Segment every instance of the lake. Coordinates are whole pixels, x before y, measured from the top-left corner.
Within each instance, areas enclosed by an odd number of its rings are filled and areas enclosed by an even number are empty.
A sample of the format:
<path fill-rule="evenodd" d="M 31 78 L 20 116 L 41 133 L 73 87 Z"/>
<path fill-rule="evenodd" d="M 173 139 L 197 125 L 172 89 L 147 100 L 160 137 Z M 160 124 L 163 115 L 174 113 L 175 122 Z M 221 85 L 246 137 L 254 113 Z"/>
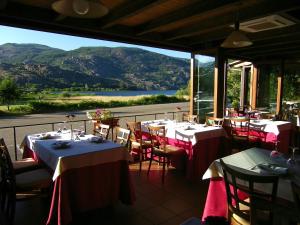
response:
<path fill-rule="evenodd" d="M 175 94 L 177 90 L 153 90 L 149 91 L 99 91 L 81 92 L 78 93 L 88 95 L 105 96 L 130 96 L 149 95 L 175 95 Z"/>

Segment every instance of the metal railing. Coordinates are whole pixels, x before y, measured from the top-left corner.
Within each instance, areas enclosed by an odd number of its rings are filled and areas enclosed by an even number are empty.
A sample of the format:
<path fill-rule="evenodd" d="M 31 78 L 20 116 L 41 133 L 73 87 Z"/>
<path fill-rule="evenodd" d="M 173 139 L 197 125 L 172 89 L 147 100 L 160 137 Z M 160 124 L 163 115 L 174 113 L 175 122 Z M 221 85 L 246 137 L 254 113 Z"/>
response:
<path fill-rule="evenodd" d="M 20 125 L 10 126 L 0 127 L 0 130 L 7 129 L 12 129 L 13 133 L 13 144 L 14 148 L 15 160 L 18 160 L 17 152 L 18 148 L 17 141 L 17 128 L 32 127 L 36 126 L 51 125 L 51 130 L 54 131 L 55 131 L 55 124 L 59 124 L 66 123 L 65 121 L 54 121 L 56 122 L 40 123 L 30 124 Z M 178 112 L 165 112 L 163 113 L 157 113 L 141 114 L 133 115 L 119 116 L 115 116 L 113 117 L 119 119 L 134 118 L 134 121 L 137 122 L 139 117 L 143 117 L 154 116 L 154 120 L 158 119 L 158 115 L 164 115 L 167 113 L 169 116 L 171 113 L 173 121 L 175 118 L 175 114 Z M 82 120 L 73 120 L 70 122 L 74 123 L 83 122 L 84 126 L 84 130 L 86 134 L 87 131 L 87 122 L 89 122 L 92 120 L 88 119 L 84 119 Z M 188 111 L 179 111 L 182 113 L 186 112 Z"/>

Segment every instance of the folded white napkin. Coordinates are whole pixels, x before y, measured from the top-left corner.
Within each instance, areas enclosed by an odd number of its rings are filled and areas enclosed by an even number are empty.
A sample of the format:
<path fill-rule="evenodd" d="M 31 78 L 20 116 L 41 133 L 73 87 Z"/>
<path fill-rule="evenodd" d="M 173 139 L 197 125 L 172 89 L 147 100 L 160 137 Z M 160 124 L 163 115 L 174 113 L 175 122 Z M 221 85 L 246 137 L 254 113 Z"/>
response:
<path fill-rule="evenodd" d="M 53 147 L 56 149 L 62 149 L 69 148 L 71 145 L 71 143 L 67 141 L 57 141 L 53 143 Z"/>
<path fill-rule="evenodd" d="M 276 175 L 284 175 L 288 173 L 288 168 L 276 165 L 277 164 L 270 164 L 264 163 L 266 164 L 260 164 L 256 166 L 261 169 L 269 172 Z"/>
<path fill-rule="evenodd" d="M 104 141 L 103 137 L 95 136 L 92 137 L 88 139 L 92 142 L 100 143 L 103 143 Z"/>

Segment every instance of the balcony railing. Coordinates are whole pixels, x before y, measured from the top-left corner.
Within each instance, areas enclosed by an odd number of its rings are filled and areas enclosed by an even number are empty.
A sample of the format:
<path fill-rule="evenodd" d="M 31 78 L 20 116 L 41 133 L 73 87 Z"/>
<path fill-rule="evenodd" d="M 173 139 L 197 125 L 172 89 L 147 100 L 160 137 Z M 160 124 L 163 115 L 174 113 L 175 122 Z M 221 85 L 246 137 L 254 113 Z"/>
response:
<path fill-rule="evenodd" d="M 28 130 L 28 129 L 24 132 L 17 132 L 21 129 L 24 128 L 30 128 L 39 126 L 43 126 L 44 129 L 46 125 L 47 126 L 50 125 L 50 129 L 51 131 L 55 131 L 55 125 L 60 124 L 68 124 L 64 121 L 54 121 L 56 122 L 39 123 L 31 124 L 19 125 L 0 127 L 1 135 L 1 136 L 5 138 L 6 143 L 9 143 L 8 146 L 13 146 L 13 151 L 15 160 L 18 160 L 18 140 L 20 140 L 21 141 L 24 137 L 24 135 L 32 133 L 36 133 L 38 132 L 33 130 L 35 129 Z M 167 113 L 169 119 L 173 119 L 174 120 L 177 112 L 166 112 L 164 113 L 157 113 L 141 114 L 135 115 L 117 116 L 113 117 L 119 119 L 119 123 L 121 127 L 126 127 L 126 121 L 140 121 L 149 120 L 164 119 Z M 82 127 L 84 130 L 86 134 L 88 125 L 92 130 L 92 125 L 90 124 L 91 120 L 89 119 L 83 119 L 81 120 L 72 120 L 72 124 L 76 124 L 80 123 L 84 125 Z M 181 111 L 181 113 L 186 112 L 188 111 Z M 132 117 L 132 120 L 128 119 Z M 74 129 L 77 126 L 73 126 Z M 5 130 L 9 130 L 6 133 Z M 12 137 L 10 134 L 12 131 Z M 171 114 L 171 118 L 170 117 Z"/>

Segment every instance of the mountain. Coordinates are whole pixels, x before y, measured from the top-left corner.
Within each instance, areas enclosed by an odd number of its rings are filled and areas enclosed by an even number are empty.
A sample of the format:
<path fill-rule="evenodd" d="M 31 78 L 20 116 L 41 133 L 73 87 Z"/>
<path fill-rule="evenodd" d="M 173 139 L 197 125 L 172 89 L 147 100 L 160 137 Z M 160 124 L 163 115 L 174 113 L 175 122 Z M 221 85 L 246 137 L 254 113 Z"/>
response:
<path fill-rule="evenodd" d="M 42 45 L 34 44 L 17 44 L 9 43 L 0 45 L 0 79 L 5 76 L 10 76 L 14 78 L 19 85 L 34 84 L 40 88 L 50 88 L 82 87 L 86 86 L 100 88 L 117 88 L 133 90 L 140 89 L 138 90 L 178 89 L 187 85 L 189 78 L 189 60 L 171 57 L 137 48 L 131 48 L 119 47 L 115 48 L 101 47 L 84 47 L 70 51 L 66 51 Z"/>

